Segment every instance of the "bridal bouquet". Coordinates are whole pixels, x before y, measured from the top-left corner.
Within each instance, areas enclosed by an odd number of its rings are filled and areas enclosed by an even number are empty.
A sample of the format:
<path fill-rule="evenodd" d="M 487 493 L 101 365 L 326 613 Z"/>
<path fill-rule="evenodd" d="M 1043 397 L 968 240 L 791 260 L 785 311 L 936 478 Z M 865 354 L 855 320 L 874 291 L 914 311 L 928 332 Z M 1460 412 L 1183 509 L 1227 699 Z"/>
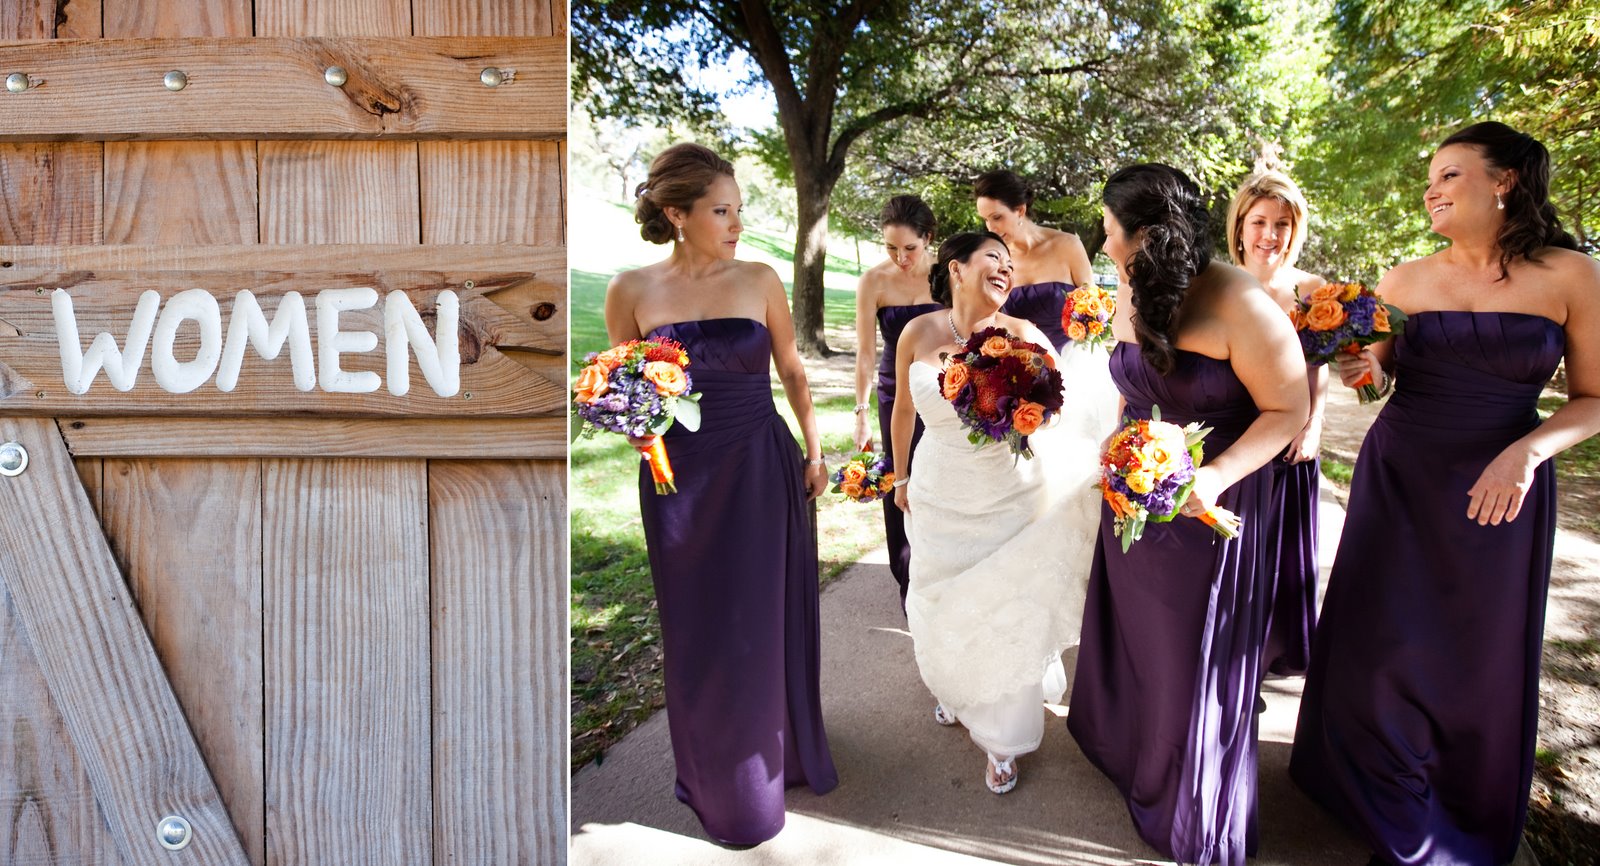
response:
<path fill-rule="evenodd" d="M 895 474 L 887 470 L 886 455 L 865 451 L 854 456 L 834 472 L 831 479 L 834 485 L 831 492 L 842 493 L 853 502 L 870 503 L 881 499 L 892 493 Z"/>
<path fill-rule="evenodd" d="M 1069 340 L 1082 347 L 1091 349 L 1103 346 L 1109 349 L 1114 340 L 1111 334 L 1110 321 L 1114 307 L 1114 295 L 1093 283 L 1086 286 L 1075 288 L 1066 295 L 1062 316 L 1062 327 Z"/>
<path fill-rule="evenodd" d="M 1014 337 L 1001 328 L 990 328 L 972 334 L 962 351 L 947 357 L 938 381 L 943 397 L 951 402 L 959 419 L 967 429 L 969 442 L 980 446 L 992 441 L 1007 443 L 1014 455 L 1032 459 L 1027 437 L 1054 416 L 1063 404 L 1063 381 L 1046 348 Z"/>
<path fill-rule="evenodd" d="M 1152 420 L 1130 420 L 1112 437 L 1102 458 L 1102 480 L 1098 485 L 1114 516 L 1114 533 L 1120 541 L 1124 554 L 1141 537 L 1146 524 L 1170 522 L 1193 487 L 1195 468 L 1201 464 L 1203 454 L 1202 441 L 1211 430 L 1195 422 L 1183 427 L 1160 420 L 1159 407 L 1152 407 Z M 1225 538 L 1237 537 L 1241 527 L 1241 518 L 1224 509 L 1213 506 L 1198 518 Z"/>
<path fill-rule="evenodd" d="M 1307 361 L 1314 364 L 1325 364 L 1335 359 L 1338 353 L 1358 354 L 1361 347 L 1391 338 L 1394 328 L 1403 325 L 1406 317 L 1398 308 L 1383 302 L 1380 297 L 1360 283 L 1327 283 L 1313 291 L 1308 298 L 1299 299 L 1289 315 L 1295 326 Z M 1361 404 L 1372 402 L 1381 397 L 1369 371 L 1356 386 Z"/>
<path fill-rule="evenodd" d="M 661 436 L 675 420 L 691 431 L 700 428 L 699 394 L 691 391 L 688 355 L 676 341 L 664 340 L 630 340 L 601 352 L 588 354 L 583 360 L 574 389 L 574 437 L 592 435 L 597 429 L 641 438 L 652 435 L 652 444 L 640 449 L 650 466 L 657 494 L 676 493 L 674 477 Z"/>

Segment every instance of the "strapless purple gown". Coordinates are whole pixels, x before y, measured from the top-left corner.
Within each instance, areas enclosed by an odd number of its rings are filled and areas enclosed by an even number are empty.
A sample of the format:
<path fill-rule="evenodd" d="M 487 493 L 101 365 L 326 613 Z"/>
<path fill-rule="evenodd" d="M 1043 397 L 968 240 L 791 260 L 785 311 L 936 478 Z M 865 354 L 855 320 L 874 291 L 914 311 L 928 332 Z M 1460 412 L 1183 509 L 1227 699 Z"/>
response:
<path fill-rule="evenodd" d="M 690 356 L 692 384 L 701 393 L 702 425 L 697 433 L 675 425 L 664 436 L 679 493 L 657 496 L 648 468 L 640 464 L 641 513 L 662 628 L 668 718 L 677 774 L 676 796 L 694 809 L 708 835 L 726 844 L 753 845 L 773 837 L 784 827 L 784 788 L 804 783 L 821 795 L 838 784 L 823 726 L 819 689 L 818 567 L 813 513 L 805 498 L 802 457 L 790 430 L 774 408 L 769 373 L 771 345 L 766 326 L 748 318 L 723 318 L 663 325 L 651 334 L 680 341 Z"/>
<path fill-rule="evenodd" d="M 1167 524 L 1151 524 L 1126 555 L 1112 533 L 1112 513 L 1105 505 L 1088 587 L 1081 642 L 1067 725 L 1087 757 L 1122 791 L 1137 832 L 1155 849 L 1183 863 L 1241 865 L 1256 848 L 1257 695 L 1271 581 L 1264 562 L 1267 536 L 1263 514 L 1272 504 L 1272 470 L 1263 466 L 1224 492 L 1217 503 L 1243 518 L 1242 535 L 1226 541 L 1197 520 L 1181 517 Z M 1204 444 L 1206 453 L 1216 455 L 1233 443 L 1260 413 L 1227 362 L 1179 350 L 1175 370 L 1164 378 L 1144 361 L 1136 344 L 1118 343 L 1109 365 L 1130 417 L 1150 418 L 1152 404 L 1160 407 L 1163 420 L 1181 424 L 1197 420 L 1214 428 Z"/>
<path fill-rule="evenodd" d="M 1495 455 L 1538 425 L 1536 401 L 1564 353 L 1565 333 L 1551 319 L 1523 314 L 1431 311 L 1411 315 L 1395 346 L 1398 388 L 1371 427 L 1359 452 L 1346 519 L 1314 645 L 1290 766 L 1293 780 L 1358 834 L 1380 857 L 1398 864 L 1505 864 L 1513 858 L 1523 828 L 1533 768 L 1542 636 L 1556 518 L 1554 464 L 1541 464 L 1516 521 L 1488 527 L 1467 520 L 1468 490 Z"/>
<path fill-rule="evenodd" d="M 1000 312 L 1031 321 L 1043 332 L 1058 352 L 1065 351 L 1067 339 L 1061 320 L 1066 294 L 1075 288 L 1069 283 L 1058 281 L 1049 281 L 1040 283 L 1013 286 Z"/>
<path fill-rule="evenodd" d="M 1274 577 L 1273 598 L 1265 647 L 1265 664 L 1269 673 L 1286 676 L 1304 675 L 1309 663 L 1311 641 L 1316 623 L 1316 599 L 1318 579 L 1318 523 L 1320 460 L 1288 465 L 1280 454 L 1271 464 L 1274 506 L 1265 511 L 1268 565 L 1268 573 Z"/>
<path fill-rule="evenodd" d="M 891 422 L 896 390 L 896 354 L 897 342 L 906 324 L 918 316 L 944 309 L 939 303 L 885 306 L 878 309 L 876 316 L 884 342 L 884 348 L 878 369 L 877 390 L 880 433 L 879 449 L 889 455 L 898 477 L 903 477 L 911 472 L 912 454 L 906 455 L 904 468 L 894 461 L 891 434 Z M 904 515 L 890 497 L 882 500 L 890 568 L 897 583 L 903 609 L 909 585 L 910 549 L 904 521 Z M 913 454 L 924 430 L 920 415 L 915 422 L 911 446 Z"/>

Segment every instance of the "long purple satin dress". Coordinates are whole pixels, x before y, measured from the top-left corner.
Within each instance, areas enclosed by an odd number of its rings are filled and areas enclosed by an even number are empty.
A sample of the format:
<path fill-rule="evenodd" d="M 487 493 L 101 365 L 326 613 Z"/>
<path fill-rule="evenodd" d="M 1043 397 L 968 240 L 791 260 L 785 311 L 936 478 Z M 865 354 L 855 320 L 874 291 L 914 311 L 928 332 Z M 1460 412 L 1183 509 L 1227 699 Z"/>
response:
<path fill-rule="evenodd" d="M 1029 320 L 1044 333 L 1058 353 L 1065 350 L 1067 339 L 1061 320 L 1066 295 L 1075 288 L 1069 283 L 1058 281 L 1047 281 L 1013 287 L 1001 309 L 1004 314 Z"/>
<path fill-rule="evenodd" d="M 1523 314 L 1432 311 L 1412 314 L 1395 345 L 1398 388 L 1369 430 L 1358 457 L 1347 516 L 1314 645 L 1290 766 L 1293 780 L 1365 840 L 1379 857 L 1398 864 L 1504 864 L 1513 859 L 1524 824 L 1533 767 L 1542 635 L 1556 521 L 1555 471 L 1551 461 L 1541 464 L 1515 521 L 1485 527 L 1467 519 L 1468 489 L 1498 453 L 1537 426 L 1536 400 L 1565 352 L 1564 330 L 1549 318 Z"/>
<path fill-rule="evenodd" d="M 1256 850 L 1257 696 L 1271 578 L 1265 567 L 1266 530 L 1262 513 L 1272 505 L 1272 470 L 1263 466 L 1224 492 L 1217 503 L 1243 518 L 1241 536 L 1226 541 L 1197 520 L 1180 516 L 1168 524 L 1151 523 L 1126 555 L 1113 535 L 1111 511 L 1103 503 L 1101 526 L 1088 586 L 1081 643 L 1067 725 L 1087 757 L 1123 792 L 1136 830 L 1155 849 L 1184 863 L 1240 865 Z M 1130 417 L 1150 418 L 1152 405 L 1159 405 L 1163 420 L 1181 424 L 1198 420 L 1213 428 L 1204 445 L 1206 453 L 1216 455 L 1236 441 L 1260 413 L 1227 361 L 1179 350 L 1174 371 L 1162 377 L 1142 357 L 1136 343 L 1118 343 L 1109 365 Z"/>
<path fill-rule="evenodd" d="M 1269 673 L 1285 676 L 1303 675 L 1309 663 L 1311 642 L 1316 623 L 1316 600 L 1318 577 L 1318 525 L 1320 459 L 1289 465 L 1280 456 L 1271 462 L 1274 506 L 1265 511 L 1268 571 L 1275 578 L 1265 652 L 1265 664 Z"/>
<path fill-rule="evenodd" d="M 663 634 L 667 710 L 677 774 L 676 796 L 695 811 L 708 835 L 726 844 L 753 845 L 773 837 L 784 827 L 784 788 L 805 783 L 820 795 L 838 784 L 821 714 L 817 551 L 812 511 L 805 498 L 802 456 L 788 427 L 774 407 L 769 373 L 771 338 L 764 324 L 742 317 L 665 324 L 650 335 L 678 340 L 690 355 L 692 384 L 701 393 L 702 427 L 695 433 L 675 424 L 663 437 L 676 476 L 677 494 L 657 495 L 647 466 L 640 469 L 641 512 Z"/>
<path fill-rule="evenodd" d="M 906 324 L 920 315 L 945 309 L 939 303 L 896 305 L 880 307 L 876 315 L 885 346 L 878 367 L 877 390 L 880 432 L 879 449 L 888 455 L 898 478 L 910 475 L 913 454 L 906 454 L 905 467 L 898 464 L 892 451 L 891 423 L 896 387 L 896 356 L 897 342 Z M 882 500 L 890 569 L 898 585 L 903 608 L 909 585 L 910 550 L 903 513 L 894 503 L 891 496 Z M 911 446 L 913 452 L 923 433 L 924 426 L 919 415 L 915 422 Z"/>

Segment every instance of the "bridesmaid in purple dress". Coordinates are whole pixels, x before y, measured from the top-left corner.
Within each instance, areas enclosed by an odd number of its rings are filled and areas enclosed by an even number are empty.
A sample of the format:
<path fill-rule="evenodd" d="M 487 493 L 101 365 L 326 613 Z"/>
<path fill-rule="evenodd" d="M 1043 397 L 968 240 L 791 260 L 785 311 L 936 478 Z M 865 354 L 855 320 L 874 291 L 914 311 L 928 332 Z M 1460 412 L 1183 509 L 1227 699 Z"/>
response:
<path fill-rule="evenodd" d="M 1424 202 L 1433 230 L 1452 242 L 1444 250 L 1389 270 L 1377 290 L 1409 315 L 1403 334 L 1339 365 L 1347 385 L 1367 370 L 1393 395 L 1369 431 L 1359 455 L 1346 519 L 1314 645 L 1290 767 L 1294 780 L 1359 835 L 1375 851 L 1372 863 L 1498 866 L 1514 859 L 1523 827 L 1534 761 L 1542 632 L 1556 521 L 1552 456 L 1600 431 L 1600 263 L 1576 251 L 1548 200 L 1549 155 L 1539 142 L 1500 123 L 1479 123 L 1448 137 L 1431 160 Z M 1536 400 L 1565 355 L 1569 401 L 1541 425 Z"/>
<path fill-rule="evenodd" d="M 1115 173 L 1104 186 L 1106 253 L 1117 265 L 1121 287 L 1112 325 L 1118 340 L 1110 365 L 1128 417 L 1149 418 L 1159 405 L 1163 420 L 1212 426 L 1192 493 L 1171 523 L 1152 524 L 1126 554 L 1112 533 L 1112 515 L 1105 505 L 1089 583 L 1068 725 L 1085 754 L 1122 791 L 1137 832 L 1155 849 L 1184 863 L 1240 865 L 1256 850 L 1256 695 L 1259 687 L 1271 577 L 1266 568 L 1266 512 L 1271 506 L 1272 470 L 1265 468 L 1305 424 L 1308 394 L 1304 360 L 1288 318 L 1252 277 L 1237 268 L 1211 260 L 1204 200 L 1193 180 L 1167 165 L 1136 165 Z M 1225 541 L 1194 517 L 1212 504 L 1227 508 L 1244 519 L 1240 537 Z"/>
<path fill-rule="evenodd" d="M 691 358 L 689 374 L 701 396 L 702 423 L 697 433 L 675 426 L 665 435 L 679 493 L 657 496 L 648 470 L 640 467 L 641 512 L 663 632 L 667 710 L 677 774 L 676 795 L 695 811 L 708 835 L 727 845 L 755 845 L 776 835 L 784 825 L 784 789 L 804 783 L 820 795 L 838 784 L 823 726 L 819 689 L 818 569 L 811 501 L 827 487 L 827 473 L 782 282 L 769 266 L 733 259 L 741 230 L 741 195 L 729 163 L 701 145 L 678 144 L 658 155 L 637 195 L 636 218 L 646 241 L 674 244 L 663 262 L 616 275 L 607 290 L 605 315 L 611 341 L 663 336 L 681 342 Z M 773 406 L 769 370 L 773 362 L 803 431 L 808 459 L 801 460 L 793 435 Z"/>
<path fill-rule="evenodd" d="M 1015 271 L 1012 290 L 1002 310 L 1004 314 L 1030 320 L 1048 337 L 1058 352 L 1064 351 L 1067 341 L 1061 319 L 1066 293 L 1093 280 L 1090 259 L 1077 235 L 1037 225 L 1029 216 L 1034 194 L 1020 176 L 1008 170 L 995 170 L 980 175 L 975 185 L 976 207 L 988 230 L 1000 236 L 1011 252 Z"/>
<path fill-rule="evenodd" d="M 931 208 L 914 194 L 891 197 L 881 213 L 880 224 L 888 259 L 863 273 L 856 294 L 856 328 L 858 349 L 856 357 L 854 445 L 861 450 L 871 450 L 875 444 L 867 414 L 869 388 L 873 380 L 876 333 L 881 330 L 884 348 L 876 366 L 876 390 L 878 402 L 878 445 L 890 458 L 889 465 L 895 465 L 890 430 L 896 387 L 896 344 L 906 323 L 920 315 L 941 309 L 929 292 L 928 276 L 933 260 L 930 249 L 936 222 Z M 886 497 L 882 503 L 891 574 L 897 583 L 903 609 L 909 584 L 910 550 L 903 513 Z M 910 443 L 913 450 L 924 431 L 919 417 Z M 903 476 L 911 472 L 911 454 L 907 454 Z"/>
<path fill-rule="evenodd" d="M 1326 365 L 1309 366 L 1310 416 L 1284 453 L 1271 463 L 1276 505 L 1266 511 L 1269 571 L 1275 578 L 1269 619 L 1265 663 L 1268 673 L 1281 676 L 1304 675 L 1309 661 L 1311 640 L 1316 621 L 1318 520 L 1320 465 L 1318 457 L 1328 383 Z M 1304 244 L 1309 215 L 1305 197 L 1291 179 L 1280 171 L 1266 170 L 1248 177 L 1236 192 L 1227 211 L 1227 239 L 1232 262 L 1250 272 L 1286 314 L 1300 299 L 1326 281 L 1294 266 Z"/>

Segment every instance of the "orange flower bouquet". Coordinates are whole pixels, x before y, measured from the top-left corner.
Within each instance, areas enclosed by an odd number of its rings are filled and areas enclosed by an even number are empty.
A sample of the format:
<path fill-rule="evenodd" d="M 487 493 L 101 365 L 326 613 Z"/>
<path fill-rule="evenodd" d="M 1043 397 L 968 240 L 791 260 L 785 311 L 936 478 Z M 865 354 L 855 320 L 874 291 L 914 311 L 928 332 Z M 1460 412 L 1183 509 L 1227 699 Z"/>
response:
<path fill-rule="evenodd" d="M 832 480 L 834 485 L 831 492 L 844 494 L 850 500 L 860 503 L 871 503 L 886 497 L 892 492 L 895 474 L 887 470 L 886 455 L 868 451 L 864 451 L 854 456 L 833 473 Z"/>
<path fill-rule="evenodd" d="M 1108 351 L 1115 341 L 1111 333 L 1110 320 L 1112 316 L 1115 302 L 1114 295 L 1097 285 L 1091 284 L 1076 288 L 1067 293 L 1062 312 L 1062 327 L 1068 338 L 1074 344 L 1087 349 L 1091 349 L 1104 346 Z"/>
<path fill-rule="evenodd" d="M 1358 354 L 1363 346 L 1389 339 L 1407 318 L 1397 307 L 1384 303 L 1380 297 L 1360 283 L 1327 283 L 1314 290 L 1307 298 L 1299 299 L 1289 315 L 1297 331 L 1307 362 L 1320 365 L 1336 359 L 1339 353 Z M 1370 403 L 1381 397 L 1369 371 L 1356 386 L 1360 403 Z"/>
<path fill-rule="evenodd" d="M 992 442 L 1006 442 L 1015 455 L 1032 459 L 1027 437 L 1057 414 L 1063 404 L 1063 381 L 1049 352 L 1039 345 L 1014 337 L 1001 328 L 989 328 L 972 334 L 963 350 L 948 357 L 938 379 L 943 397 L 951 402 L 967 431 L 969 441 L 979 446 Z"/>
<path fill-rule="evenodd" d="M 1160 420 L 1159 406 L 1152 408 L 1152 420 L 1130 420 L 1112 437 L 1102 458 L 1102 480 L 1098 485 L 1114 516 L 1114 534 L 1120 541 L 1124 553 L 1141 537 L 1147 522 L 1168 523 L 1177 515 L 1177 508 L 1193 489 L 1195 469 L 1202 463 L 1204 438 L 1211 430 L 1195 422 L 1183 427 Z M 1198 518 L 1225 538 L 1237 538 L 1241 528 L 1241 518 L 1226 509 L 1211 507 Z"/>
<path fill-rule="evenodd" d="M 661 436 L 675 421 L 692 431 L 700 427 L 699 393 L 692 392 L 688 371 L 689 357 L 679 344 L 670 340 L 632 340 L 583 358 L 574 388 L 574 438 L 591 435 L 597 430 L 619 433 L 639 438 L 652 437 L 651 444 L 639 448 L 651 469 L 657 494 L 676 493 L 674 477 Z"/>

